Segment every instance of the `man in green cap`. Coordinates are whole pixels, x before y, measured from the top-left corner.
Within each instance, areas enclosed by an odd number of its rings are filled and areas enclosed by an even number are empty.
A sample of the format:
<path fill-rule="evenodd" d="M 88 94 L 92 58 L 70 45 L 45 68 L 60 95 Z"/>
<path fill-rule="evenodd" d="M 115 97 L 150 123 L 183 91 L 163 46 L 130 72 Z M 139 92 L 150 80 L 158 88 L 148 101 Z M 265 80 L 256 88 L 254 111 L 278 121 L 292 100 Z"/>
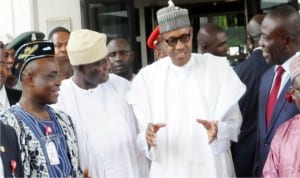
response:
<path fill-rule="evenodd" d="M 42 32 L 36 31 L 30 31 L 22 33 L 15 38 L 10 42 L 8 44 L 4 44 L 6 45 L 5 53 L 8 73 L 7 72 L 7 77 L 6 81 L 5 86 L 9 88 L 13 88 L 15 89 L 22 90 L 21 82 L 12 74 L 11 70 L 14 63 L 15 59 L 14 60 L 15 53 L 21 45 L 32 41 L 39 40 L 43 40 L 45 36 Z"/>

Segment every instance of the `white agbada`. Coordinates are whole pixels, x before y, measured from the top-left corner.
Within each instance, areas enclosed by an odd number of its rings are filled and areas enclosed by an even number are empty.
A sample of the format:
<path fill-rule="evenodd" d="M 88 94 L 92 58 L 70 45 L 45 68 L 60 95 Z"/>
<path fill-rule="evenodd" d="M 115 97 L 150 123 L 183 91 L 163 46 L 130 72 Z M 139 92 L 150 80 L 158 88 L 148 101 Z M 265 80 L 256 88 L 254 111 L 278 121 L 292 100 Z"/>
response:
<path fill-rule="evenodd" d="M 78 134 L 78 138 L 80 153 L 80 161 L 82 169 L 88 168 L 90 177 L 109 178 L 137 178 L 146 177 L 147 169 L 146 160 L 142 155 L 138 153 L 136 145 L 137 129 L 132 110 L 125 100 L 125 94 L 130 89 L 130 84 L 127 80 L 110 73 L 109 80 L 93 89 L 85 90 L 80 88 L 74 83 L 72 79 L 63 80 L 60 90 L 58 101 L 55 107 L 65 112 L 70 115 L 75 125 Z"/>
<path fill-rule="evenodd" d="M 150 178 L 197 178 L 204 177 L 215 178 L 234 177 L 235 175 L 230 149 L 230 141 L 237 141 L 238 136 L 242 120 L 240 111 L 238 107 L 238 101 L 245 91 L 245 86 L 241 82 L 227 61 L 215 56 L 208 54 L 192 54 L 191 58 L 187 64 L 181 67 L 173 65 L 170 58 L 166 57 L 142 69 L 136 76 L 133 81 L 131 89 L 128 96 L 129 103 L 133 105 L 134 112 L 137 118 L 140 130 L 138 138 L 138 146 L 145 156 L 152 160 L 150 171 Z M 157 146 L 148 150 L 145 134 L 147 126 L 149 122 L 156 123 L 166 123 L 166 127 L 160 129 L 157 134 Z M 209 120 L 213 119 L 218 120 L 218 133 L 217 138 L 212 144 L 208 144 L 208 138 L 206 129 L 200 124 L 195 121 L 198 118 Z"/>

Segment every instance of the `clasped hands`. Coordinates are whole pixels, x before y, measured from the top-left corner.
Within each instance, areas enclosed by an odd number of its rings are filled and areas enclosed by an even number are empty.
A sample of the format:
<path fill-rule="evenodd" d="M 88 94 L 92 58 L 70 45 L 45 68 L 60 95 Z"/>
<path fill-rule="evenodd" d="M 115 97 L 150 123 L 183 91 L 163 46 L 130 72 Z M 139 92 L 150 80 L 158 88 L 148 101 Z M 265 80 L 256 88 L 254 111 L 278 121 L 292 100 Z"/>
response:
<path fill-rule="evenodd" d="M 156 145 L 156 141 L 157 133 L 161 128 L 166 127 L 166 124 L 162 123 L 158 123 L 154 124 L 155 123 L 149 123 L 146 130 L 146 137 L 147 143 L 149 147 L 155 147 Z M 202 124 L 207 131 L 209 143 L 213 142 L 216 137 L 217 137 L 218 129 L 218 121 L 214 120 L 209 121 L 207 120 L 199 119 L 195 120 L 200 124 Z"/>

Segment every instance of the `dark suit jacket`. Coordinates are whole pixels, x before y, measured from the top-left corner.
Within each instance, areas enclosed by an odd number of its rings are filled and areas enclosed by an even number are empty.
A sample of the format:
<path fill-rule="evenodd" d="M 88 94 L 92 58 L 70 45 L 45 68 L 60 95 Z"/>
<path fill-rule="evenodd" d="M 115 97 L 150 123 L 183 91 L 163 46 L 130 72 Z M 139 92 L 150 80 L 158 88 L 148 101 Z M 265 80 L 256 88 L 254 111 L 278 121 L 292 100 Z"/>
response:
<path fill-rule="evenodd" d="M 241 132 L 237 143 L 233 143 L 231 147 L 232 151 L 233 160 L 236 172 L 237 177 L 251 177 L 253 172 L 254 159 L 255 155 L 256 143 L 257 134 L 256 136 L 257 124 L 258 98 L 258 94 L 260 79 L 263 74 L 272 66 L 267 64 L 262 54 L 262 49 L 255 49 L 252 53 L 247 60 L 233 67 L 241 81 L 245 84 L 247 88 L 245 95 L 240 99 L 239 104 L 240 108 L 243 118 L 243 122 L 241 128 Z"/>
<path fill-rule="evenodd" d="M 14 160 L 17 162 L 17 166 L 15 172 L 15 176 L 18 177 L 23 177 L 23 167 L 21 163 L 19 147 L 18 148 L 17 138 L 16 134 L 13 128 L 9 126 L 4 124 L 0 121 L 0 135 L 1 133 L 0 140 L 0 145 L 4 147 L 5 149 L 5 151 L 4 152 L 0 152 L 2 161 L 3 164 L 5 177 L 12 177 L 12 172 L 10 166 L 11 161 Z"/>
<path fill-rule="evenodd" d="M 291 81 L 289 80 L 284 87 L 280 94 L 274 109 L 269 128 L 266 128 L 266 106 L 269 92 L 271 89 L 272 81 L 275 74 L 273 67 L 264 74 L 260 84 L 259 91 L 259 100 L 258 123 L 258 140 L 255 158 L 254 175 L 257 176 L 261 176 L 262 170 L 269 152 L 271 142 L 276 130 L 282 123 L 291 118 L 298 113 L 295 103 L 287 103 L 285 96 L 289 89 L 291 85 Z"/>
<path fill-rule="evenodd" d="M 16 104 L 19 100 L 21 96 L 22 92 L 19 90 L 7 88 L 5 88 L 7 93 L 7 95 L 10 105 L 12 105 Z"/>

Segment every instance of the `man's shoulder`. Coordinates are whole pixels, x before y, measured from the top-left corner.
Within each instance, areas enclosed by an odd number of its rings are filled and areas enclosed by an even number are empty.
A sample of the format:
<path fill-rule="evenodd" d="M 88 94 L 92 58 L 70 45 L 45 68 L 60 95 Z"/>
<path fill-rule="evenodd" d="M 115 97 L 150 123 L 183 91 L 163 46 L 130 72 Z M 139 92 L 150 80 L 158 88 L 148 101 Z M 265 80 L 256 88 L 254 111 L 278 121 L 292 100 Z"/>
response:
<path fill-rule="evenodd" d="M 1 122 L 14 128 L 18 128 L 19 126 L 20 121 L 21 121 L 17 115 L 13 110 L 13 107 L 12 107 L 10 108 L 9 108 L 1 112 L 0 115 Z"/>
<path fill-rule="evenodd" d="M 126 88 L 124 89 L 129 89 L 131 84 L 129 83 L 131 82 L 126 79 L 115 74 L 111 74 L 113 73 L 109 74 L 109 78 L 107 82 L 106 80 L 105 84 L 104 82 L 103 85 L 116 87 L 117 89 Z"/>
<path fill-rule="evenodd" d="M 300 114 L 296 114 L 295 116 L 281 124 L 277 130 L 277 132 L 285 132 L 285 130 L 290 130 L 293 128 L 291 127 L 299 128 L 300 124 Z"/>
<path fill-rule="evenodd" d="M 203 53 L 205 54 L 197 53 L 192 53 L 192 58 L 196 58 L 194 59 L 196 60 L 198 64 L 202 65 L 204 64 L 208 65 L 221 66 L 221 67 L 225 65 L 225 66 L 229 66 L 229 60 L 228 62 L 227 57 L 216 56 L 209 53 Z"/>

